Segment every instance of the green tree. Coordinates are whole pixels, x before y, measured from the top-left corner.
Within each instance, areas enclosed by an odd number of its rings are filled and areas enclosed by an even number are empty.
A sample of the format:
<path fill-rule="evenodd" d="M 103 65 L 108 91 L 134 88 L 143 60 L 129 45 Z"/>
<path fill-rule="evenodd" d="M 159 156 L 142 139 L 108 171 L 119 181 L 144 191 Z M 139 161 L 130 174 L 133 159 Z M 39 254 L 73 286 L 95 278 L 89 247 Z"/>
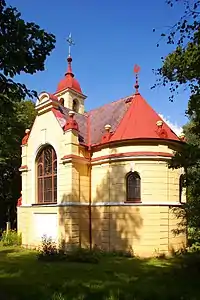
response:
<path fill-rule="evenodd" d="M 187 203 L 183 205 L 183 210 L 175 209 L 175 211 L 179 220 L 179 227 L 176 233 L 182 232 L 187 225 L 189 235 L 189 239 L 190 243 L 196 242 L 200 243 L 200 141 L 198 136 L 194 132 L 194 128 L 195 124 L 191 121 L 185 125 L 183 129 L 187 140 L 187 144 L 183 145 L 181 152 L 177 152 L 174 157 L 170 163 L 169 168 L 178 168 L 183 167 L 185 170 L 184 181 L 183 183 L 186 188 L 187 194 Z"/>
<path fill-rule="evenodd" d="M 167 39 L 167 43 L 175 45 L 174 51 L 162 59 L 162 65 L 160 69 L 156 70 L 156 74 L 159 76 L 155 86 L 159 84 L 170 87 L 171 95 L 170 100 L 173 102 L 176 92 L 179 92 L 180 87 L 184 87 L 190 91 L 190 97 L 188 100 L 188 107 L 186 113 L 189 119 L 189 123 L 184 128 L 187 140 L 187 144 L 183 145 L 181 152 L 177 153 L 171 162 L 170 167 L 174 168 L 183 167 L 185 170 L 184 184 L 187 188 L 187 197 L 188 203 L 184 206 L 184 210 L 180 212 L 180 223 L 182 224 L 186 222 L 189 226 L 191 237 L 197 240 L 200 240 L 200 139 L 199 141 L 200 135 L 200 1 L 198 0 L 190 1 L 192 0 L 167 0 L 166 3 L 172 7 L 175 5 L 184 5 L 184 14 L 177 23 L 170 27 L 168 32 L 161 34 L 161 37 Z"/>
<path fill-rule="evenodd" d="M 30 101 L 23 101 L 26 97 L 30 98 L 36 96 L 36 92 L 30 90 L 23 84 L 15 81 L 15 76 L 24 73 L 32 74 L 44 70 L 46 57 L 50 54 L 54 47 L 55 43 L 55 36 L 46 32 L 33 22 L 25 22 L 21 17 L 21 15 L 17 8 L 7 5 L 5 0 L 0 0 L 0 45 L 1 43 L 0 55 L 0 144 L 0 227 L 5 220 L 5 213 L 10 211 L 9 215 L 13 215 L 14 208 L 17 199 L 20 195 L 21 186 L 20 181 L 20 176 L 18 170 L 20 163 L 20 148 L 21 140 L 24 134 L 24 130 L 32 124 L 35 115 L 34 104 Z"/>
<path fill-rule="evenodd" d="M 9 127 L 10 136 L 9 140 L 7 140 L 5 144 L 8 151 L 9 151 L 7 155 L 4 159 L 0 166 L 0 226 L 2 227 L 6 221 L 10 220 L 15 227 L 16 215 L 16 204 L 21 192 L 21 181 L 19 169 L 21 162 L 21 142 L 23 137 L 25 133 L 25 129 L 31 127 L 34 121 L 36 115 L 35 106 L 32 101 L 21 101 L 14 104 L 13 110 L 12 121 L 10 118 L 10 129 Z"/>

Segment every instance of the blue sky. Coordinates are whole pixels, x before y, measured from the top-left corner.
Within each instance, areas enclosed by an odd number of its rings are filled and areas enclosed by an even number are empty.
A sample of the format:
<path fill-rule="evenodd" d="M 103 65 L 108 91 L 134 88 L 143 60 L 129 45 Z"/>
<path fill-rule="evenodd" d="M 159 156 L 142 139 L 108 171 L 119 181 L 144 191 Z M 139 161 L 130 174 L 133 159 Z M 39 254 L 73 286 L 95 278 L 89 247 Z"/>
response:
<path fill-rule="evenodd" d="M 48 1 L 36 0 L 32 1 L 22 0 L 7 0 L 9 4 L 17 7 L 25 20 L 35 22 L 48 31 L 54 33 L 56 37 L 56 47 L 46 61 L 46 70 L 32 75 L 21 75 L 17 79 L 24 83 L 32 90 L 55 92 L 57 84 L 64 75 L 67 66 L 66 61 L 68 53 L 68 47 L 66 41 L 67 36 L 71 31 L 76 44 L 72 49 L 73 61 L 72 65 L 75 76 L 80 83 L 84 94 L 88 96 L 85 106 L 87 110 L 121 98 L 135 92 L 133 87 L 135 80 L 132 67 L 137 63 L 141 66 L 140 80 L 140 92 L 155 110 L 178 125 L 183 125 L 186 121 L 185 112 L 188 96 L 187 92 L 181 92 L 176 98 L 174 103 L 170 103 L 168 99 L 169 95 L 167 88 L 161 87 L 151 91 L 151 87 L 155 82 L 156 78 L 151 69 L 161 66 L 160 57 L 168 54 L 173 48 L 162 41 L 160 47 L 156 47 L 160 32 L 164 31 L 166 26 L 174 24 L 182 14 L 182 9 L 178 4 L 173 10 L 165 4 L 165 0 L 143 0 L 139 1 L 129 0 L 80 0 L 72 1 L 66 0 Z M 153 27 L 158 30 L 153 34 Z"/>

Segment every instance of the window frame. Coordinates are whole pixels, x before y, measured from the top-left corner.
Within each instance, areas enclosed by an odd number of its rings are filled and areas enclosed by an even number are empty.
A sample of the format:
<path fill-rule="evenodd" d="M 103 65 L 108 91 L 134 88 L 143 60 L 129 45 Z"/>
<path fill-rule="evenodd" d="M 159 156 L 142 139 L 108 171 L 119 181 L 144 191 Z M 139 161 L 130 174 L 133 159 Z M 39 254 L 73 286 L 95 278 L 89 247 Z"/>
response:
<path fill-rule="evenodd" d="M 40 150 L 36 158 L 35 166 L 36 170 L 36 195 L 37 195 L 36 199 L 37 199 L 36 203 L 39 205 L 57 204 L 57 155 L 55 150 L 51 145 L 47 145 L 41 149 Z M 45 152 L 47 151 L 50 150 L 51 152 L 51 164 L 49 165 L 45 162 Z M 51 183 L 50 185 L 51 187 L 49 191 L 47 189 L 45 192 L 45 180 L 48 184 L 48 179 L 51 179 L 49 182 Z M 51 193 L 51 198 L 48 199 L 50 200 L 45 201 L 45 195 L 46 197 L 47 193 Z M 45 174 L 45 168 L 50 168 L 51 170 L 50 174 Z M 39 169 L 41 166 L 41 175 L 39 175 Z M 56 184 L 55 186 L 55 182 L 56 180 Z M 46 163 L 46 167 L 45 164 Z"/>
<path fill-rule="evenodd" d="M 133 173 L 132 171 L 126 174 L 126 176 L 125 181 L 126 179 L 126 201 L 124 202 L 129 203 L 139 203 L 143 202 L 141 200 L 141 178 L 139 173 L 135 171 Z M 132 188 L 137 189 L 139 189 L 139 192 L 136 193 L 139 193 L 139 196 L 134 198 L 130 198 L 129 195 L 129 189 L 130 189 L 129 185 L 129 181 L 128 181 L 130 176 L 132 176 L 134 180 L 140 179 L 139 180 L 139 186 L 136 181 L 135 184 L 135 186 L 132 186 Z"/>

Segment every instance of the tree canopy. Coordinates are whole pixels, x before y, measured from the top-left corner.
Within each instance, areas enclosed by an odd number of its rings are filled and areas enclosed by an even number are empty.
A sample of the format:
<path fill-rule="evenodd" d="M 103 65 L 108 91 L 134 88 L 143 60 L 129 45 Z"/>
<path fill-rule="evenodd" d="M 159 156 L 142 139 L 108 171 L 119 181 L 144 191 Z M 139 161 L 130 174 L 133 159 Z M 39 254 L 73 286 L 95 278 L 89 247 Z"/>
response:
<path fill-rule="evenodd" d="M 0 98 L 5 97 L 19 99 L 24 99 L 27 95 L 31 96 L 35 95 L 34 91 L 28 90 L 24 84 L 17 83 L 12 79 L 18 74 L 25 73 L 34 74 L 35 72 L 44 70 L 46 57 L 50 54 L 54 47 L 55 43 L 55 36 L 46 32 L 46 31 L 42 29 L 36 24 L 32 22 L 26 22 L 21 18 L 21 14 L 15 7 L 7 6 L 5 0 L 0 0 L 0 42 L 1 46 L 0 53 Z"/>
<path fill-rule="evenodd" d="M 170 167 L 175 168 L 183 167 L 185 171 L 184 182 L 187 189 L 187 203 L 184 207 L 184 211 L 180 215 L 182 225 L 184 221 L 189 225 L 190 233 L 192 233 L 192 237 L 199 241 L 200 239 L 200 139 L 200 134 L 200 0 L 184 0 L 167 0 L 166 3 L 172 7 L 175 5 L 184 5 L 184 14 L 177 23 L 170 27 L 169 32 L 160 34 L 163 38 L 167 38 L 167 43 L 175 45 L 174 51 L 169 54 L 164 58 L 162 58 L 162 65 L 160 69 L 156 70 L 156 74 L 159 76 L 156 85 L 170 86 L 171 95 L 170 100 L 173 101 L 176 93 L 181 86 L 189 90 L 190 94 L 188 101 L 188 106 L 186 112 L 190 122 L 183 128 L 186 136 L 187 142 L 183 147 L 181 152 L 177 153 L 171 162 Z"/>
<path fill-rule="evenodd" d="M 13 216 L 17 199 L 20 195 L 21 188 L 20 177 L 18 169 L 21 161 L 20 150 L 21 140 L 24 134 L 25 129 L 31 126 L 35 117 L 34 102 L 23 100 L 37 96 L 36 92 L 29 89 L 22 83 L 16 82 L 15 76 L 24 73 L 32 74 L 45 69 L 45 61 L 47 57 L 51 52 L 55 45 L 55 36 L 40 28 L 37 24 L 23 20 L 19 11 L 14 7 L 8 6 L 5 0 L 0 0 L 0 42 L 1 46 L 0 51 L 0 140 L 0 227 L 5 219 L 5 213 L 11 211 L 9 215 Z"/>

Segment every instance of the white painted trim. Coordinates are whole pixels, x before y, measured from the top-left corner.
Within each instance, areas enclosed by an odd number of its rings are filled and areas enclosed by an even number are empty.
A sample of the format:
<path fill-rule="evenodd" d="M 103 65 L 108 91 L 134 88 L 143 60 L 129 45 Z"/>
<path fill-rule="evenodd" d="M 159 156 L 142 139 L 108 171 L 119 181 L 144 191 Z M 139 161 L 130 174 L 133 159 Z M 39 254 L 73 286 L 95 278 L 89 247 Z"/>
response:
<path fill-rule="evenodd" d="M 165 160 L 170 160 L 171 158 L 172 157 L 158 156 L 127 156 L 127 157 L 105 158 L 107 159 L 97 160 L 90 163 L 93 165 L 105 163 L 116 161 L 134 160 L 144 159 L 146 160 L 147 159 L 152 159 L 156 160 L 160 159 Z M 96 157 L 95 159 L 97 159 Z"/>
<path fill-rule="evenodd" d="M 143 202 L 139 203 L 125 202 L 95 202 L 97 203 L 92 203 L 92 206 L 153 206 L 151 205 L 160 206 L 174 206 L 172 205 L 178 206 L 176 205 L 181 206 L 181 203 L 177 202 Z"/>
<path fill-rule="evenodd" d="M 74 90 L 75 89 L 71 88 L 73 89 L 67 88 L 63 90 L 54 94 L 57 98 L 58 96 L 58 98 L 64 96 L 62 95 L 67 93 L 65 92 L 69 92 L 73 95 L 74 93 L 74 96 L 78 97 L 82 96 L 80 97 L 84 98 L 84 101 L 87 97 L 87 96 Z"/>
<path fill-rule="evenodd" d="M 49 99 L 42 101 L 44 100 L 38 100 L 40 101 L 37 105 L 36 103 L 35 109 L 39 112 L 37 113 L 42 114 L 47 111 L 54 107 L 58 107 L 59 106 L 59 102 L 54 100 L 51 100 L 49 97 Z"/>
<path fill-rule="evenodd" d="M 18 168 L 19 172 L 24 173 L 30 171 L 32 169 L 28 169 L 20 168 L 19 169 Z"/>
<path fill-rule="evenodd" d="M 141 203 L 115 202 L 95 202 L 97 203 L 92 203 L 91 206 L 182 206 L 183 203 L 175 202 L 146 202 Z M 55 204 L 51 204 L 33 205 L 35 204 L 29 205 L 23 205 L 20 207 L 34 207 L 38 208 L 47 207 L 53 207 L 72 206 L 89 206 L 89 202 L 64 202 L 62 203 Z"/>
<path fill-rule="evenodd" d="M 72 158 L 68 158 L 64 159 L 62 158 L 59 163 L 59 164 L 63 164 L 70 163 L 72 162 Z"/>

